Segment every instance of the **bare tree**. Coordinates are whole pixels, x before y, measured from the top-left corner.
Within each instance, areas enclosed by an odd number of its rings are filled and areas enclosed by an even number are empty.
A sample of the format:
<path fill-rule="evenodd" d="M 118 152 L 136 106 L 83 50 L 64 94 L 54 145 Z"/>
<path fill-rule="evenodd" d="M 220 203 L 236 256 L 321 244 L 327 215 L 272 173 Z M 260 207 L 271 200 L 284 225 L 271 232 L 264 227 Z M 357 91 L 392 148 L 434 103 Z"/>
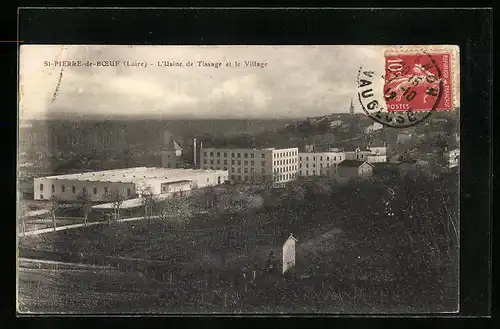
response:
<path fill-rule="evenodd" d="M 118 189 L 115 189 L 110 191 L 110 192 L 106 194 L 106 199 L 110 201 L 112 203 L 114 211 L 114 220 L 117 221 L 120 219 L 120 208 L 124 200 L 124 199 L 122 195 Z"/>
<path fill-rule="evenodd" d="M 52 196 L 50 200 L 50 211 L 52 218 L 53 228 L 55 232 L 56 230 L 56 217 L 57 213 L 61 206 L 61 202 L 60 201 L 56 196 Z"/>
<path fill-rule="evenodd" d="M 153 210 L 157 203 L 157 199 L 154 193 L 154 192 L 153 188 L 149 185 L 145 185 L 145 186 L 139 188 L 139 192 L 141 199 L 141 203 L 143 204 L 145 213 L 144 212 L 144 217 L 147 221 L 152 215 Z"/>
<path fill-rule="evenodd" d="M 77 197 L 77 200 L 82 211 L 84 216 L 84 225 L 87 226 L 88 220 L 88 216 L 92 208 L 91 196 L 90 195 L 87 191 L 86 189 L 85 189 L 81 191 Z"/>

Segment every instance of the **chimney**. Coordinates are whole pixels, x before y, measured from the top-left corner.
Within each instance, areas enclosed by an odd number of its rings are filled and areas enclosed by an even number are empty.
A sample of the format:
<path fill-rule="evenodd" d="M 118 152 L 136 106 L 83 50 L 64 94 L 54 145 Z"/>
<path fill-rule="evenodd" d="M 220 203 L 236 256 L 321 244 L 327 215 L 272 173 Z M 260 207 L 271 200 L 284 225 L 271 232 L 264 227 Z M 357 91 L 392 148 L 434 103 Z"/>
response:
<path fill-rule="evenodd" d="M 194 137 L 193 140 L 193 158 L 194 168 L 197 168 L 197 144 L 196 137 Z"/>

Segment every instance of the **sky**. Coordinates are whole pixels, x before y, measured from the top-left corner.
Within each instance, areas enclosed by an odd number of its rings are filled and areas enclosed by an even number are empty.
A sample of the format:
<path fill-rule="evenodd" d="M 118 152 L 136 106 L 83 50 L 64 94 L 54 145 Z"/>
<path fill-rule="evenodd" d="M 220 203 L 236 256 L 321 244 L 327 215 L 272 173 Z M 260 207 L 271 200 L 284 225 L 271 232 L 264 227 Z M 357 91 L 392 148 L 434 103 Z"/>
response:
<path fill-rule="evenodd" d="M 318 116 L 339 112 L 347 112 L 352 98 L 356 112 L 361 112 L 361 107 L 357 101 L 356 86 L 357 75 L 361 65 L 370 66 L 374 58 L 381 60 L 380 48 L 369 46 L 119 46 L 82 45 L 72 46 L 49 45 L 22 45 L 20 53 L 20 80 L 19 110 L 21 119 L 42 119 L 52 113 L 63 113 L 81 115 L 123 115 L 137 117 L 213 118 L 242 119 L 246 118 L 273 119 L 303 118 L 307 116 Z M 53 63 L 57 60 L 88 61 L 93 62 L 111 60 L 121 61 L 118 67 L 64 67 L 61 78 L 61 67 L 44 66 L 45 60 Z M 158 67 L 157 61 L 175 61 L 184 63 L 184 67 Z M 126 67 L 122 64 L 125 60 L 149 63 L 147 67 Z M 200 60 L 208 62 L 221 62 L 223 67 L 197 67 Z M 266 68 L 246 67 L 244 61 L 255 61 L 266 64 Z M 226 62 L 241 62 L 240 68 L 224 66 Z M 194 67 L 185 67 L 187 61 L 194 62 Z"/>

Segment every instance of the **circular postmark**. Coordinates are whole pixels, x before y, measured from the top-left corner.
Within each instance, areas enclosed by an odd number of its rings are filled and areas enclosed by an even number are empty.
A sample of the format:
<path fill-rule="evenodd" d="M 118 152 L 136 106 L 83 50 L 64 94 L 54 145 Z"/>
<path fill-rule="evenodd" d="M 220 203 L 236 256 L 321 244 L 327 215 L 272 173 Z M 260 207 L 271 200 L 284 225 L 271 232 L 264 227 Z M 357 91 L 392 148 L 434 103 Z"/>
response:
<path fill-rule="evenodd" d="M 415 125 L 427 119 L 438 106 L 440 102 L 443 89 L 443 83 L 441 75 L 441 70 L 433 56 L 427 53 L 389 54 L 385 53 L 385 67 L 381 69 L 360 67 L 357 78 L 357 84 L 358 98 L 363 110 L 368 116 L 379 123 L 390 127 L 403 128 Z"/>

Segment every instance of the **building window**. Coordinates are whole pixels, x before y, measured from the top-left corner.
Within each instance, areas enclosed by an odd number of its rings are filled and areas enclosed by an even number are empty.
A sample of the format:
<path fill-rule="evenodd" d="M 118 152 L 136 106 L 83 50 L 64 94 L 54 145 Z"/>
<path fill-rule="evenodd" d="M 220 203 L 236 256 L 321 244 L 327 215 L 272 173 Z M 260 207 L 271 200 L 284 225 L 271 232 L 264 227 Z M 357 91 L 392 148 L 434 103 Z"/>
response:
<path fill-rule="evenodd" d="M 218 159 L 216 160 L 217 164 L 220 164 L 220 159 Z"/>
<path fill-rule="evenodd" d="M 229 169 L 226 167 L 224 167 L 223 170 L 227 171 Z"/>
<path fill-rule="evenodd" d="M 87 191 L 86 187 L 82 187 L 82 190 L 85 195 L 87 192 Z"/>
<path fill-rule="evenodd" d="M 248 158 L 248 153 L 244 153 L 244 158 Z"/>
<path fill-rule="evenodd" d="M 65 192 L 65 187 L 63 184 L 61 187 L 61 192 L 65 193 L 63 192 Z"/>
<path fill-rule="evenodd" d="M 229 153 L 225 152 L 224 153 L 224 157 L 227 157 L 227 154 Z M 226 160 L 225 159 L 225 161 L 226 161 Z"/>
<path fill-rule="evenodd" d="M 55 184 L 51 185 L 51 189 L 52 193 L 55 193 L 55 185 L 53 185 Z"/>
<path fill-rule="evenodd" d="M 44 199 L 44 197 L 42 193 L 40 196 L 41 199 Z"/>
<path fill-rule="evenodd" d="M 320 167 L 323 168 L 323 163 L 320 163 Z"/>
<path fill-rule="evenodd" d="M 309 168 L 309 164 L 307 162 L 306 164 L 306 168 Z"/>
<path fill-rule="evenodd" d="M 214 153 L 212 152 L 210 152 L 210 156 L 213 157 Z"/>
<path fill-rule="evenodd" d="M 241 173 L 241 168 L 237 168 L 237 172 L 240 173 Z"/>
<path fill-rule="evenodd" d="M 231 161 L 232 165 L 235 165 L 236 161 L 234 160 Z"/>
<path fill-rule="evenodd" d="M 74 186 L 72 186 L 72 192 L 73 194 L 76 193 L 76 187 Z"/>
<path fill-rule="evenodd" d="M 244 173 L 248 173 L 248 168 L 244 168 Z"/>
<path fill-rule="evenodd" d="M 207 156 L 207 152 L 204 152 L 204 156 L 206 157 Z"/>
<path fill-rule="evenodd" d="M 43 184 L 40 184 L 40 191 L 43 191 Z"/>
<path fill-rule="evenodd" d="M 261 154 L 261 156 L 264 160 L 265 157 L 265 154 Z"/>
<path fill-rule="evenodd" d="M 238 160 L 237 163 L 239 165 L 241 165 L 241 160 Z"/>
<path fill-rule="evenodd" d="M 302 161 L 302 157 L 299 157 L 299 160 Z"/>
<path fill-rule="evenodd" d="M 253 160 L 251 160 L 251 166 L 254 166 L 255 165 L 255 161 Z"/>
<path fill-rule="evenodd" d="M 254 158 L 254 153 L 251 153 L 250 156 L 252 158 Z"/>
<path fill-rule="evenodd" d="M 334 161 L 336 161 L 336 156 L 334 156 Z"/>
<path fill-rule="evenodd" d="M 93 194 L 97 194 L 97 189 L 95 186 L 93 189 Z"/>
<path fill-rule="evenodd" d="M 207 164 L 207 159 L 204 159 L 204 164 Z"/>
<path fill-rule="evenodd" d="M 263 173 L 265 173 L 265 168 L 262 168 L 261 171 Z"/>
<path fill-rule="evenodd" d="M 214 164 L 214 160 L 212 158 L 210 161 L 210 164 Z"/>
<path fill-rule="evenodd" d="M 227 161 L 228 160 L 224 159 L 224 165 L 227 165 Z"/>
<path fill-rule="evenodd" d="M 313 161 L 315 161 L 315 157 L 313 157 Z"/>
<path fill-rule="evenodd" d="M 321 155 L 320 160 L 321 161 L 323 161 L 323 157 Z"/>
<path fill-rule="evenodd" d="M 248 165 L 248 160 L 245 160 L 244 163 L 244 165 Z"/>
<path fill-rule="evenodd" d="M 234 174 L 235 171 L 235 168 L 233 167 L 232 166 L 231 170 Z"/>
<path fill-rule="evenodd" d="M 215 153 L 217 154 L 217 157 L 220 157 L 220 152 Z"/>
<path fill-rule="evenodd" d="M 341 155 L 339 158 L 340 162 L 342 159 Z"/>
<path fill-rule="evenodd" d="M 299 164 L 299 168 L 302 168 L 302 164 Z"/>
<path fill-rule="evenodd" d="M 313 167 L 315 168 L 315 163 L 313 163 Z"/>
<path fill-rule="evenodd" d="M 235 153 L 233 151 L 231 154 L 232 157 L 235 157 Z"/>
<path fill-rule="evenodd" d="M 108 192 L 108 187 L 104 187 L 104 193 L 107 194 Z M 165 188 L 165 187 L 164 186 L 164 188 Z"/>
<path fill-rule="evenodd" d="M 241 158 L 241 153 L 237 153 L 237 157 L 240 158 Z"/>

